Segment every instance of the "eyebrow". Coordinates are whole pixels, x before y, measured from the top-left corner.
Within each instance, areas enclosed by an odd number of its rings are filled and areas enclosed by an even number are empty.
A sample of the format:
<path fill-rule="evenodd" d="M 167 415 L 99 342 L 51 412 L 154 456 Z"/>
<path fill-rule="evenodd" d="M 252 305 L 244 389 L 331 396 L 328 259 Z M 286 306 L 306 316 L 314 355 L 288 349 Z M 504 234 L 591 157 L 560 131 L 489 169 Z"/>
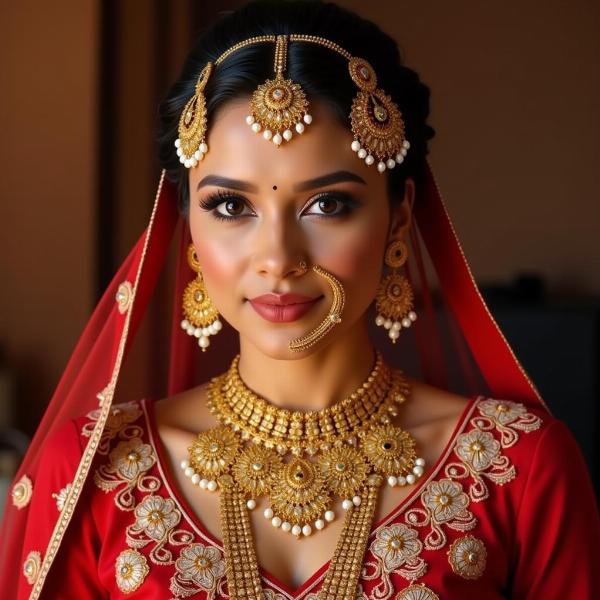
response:
<path fill-rule="evenodd" d="M 359 183 L 366 185 L 366 181 L 358 175 L 349 171 L 342 170 L 330 173 L 293 185 L 293 192 L 302 192 L 332 184 L 349 181 Z M 219 186 L 246 192 L 255 193 L 259 192 L 257 186 L 248 182 L 217 175 L 207 175 L 198 183 L 197 190 L 204 186 L 211 185 Z"/>
<path fill-rule="evenodd" d="M 350 181 L 365 184 L 367 183 L 357 174 L 343 170 L 338 171 L 327 174 L 296 184 L 293 189 L 296 192 L 301 192 L 336 183 Z"/>
<path fill-rule="evenodd" d="M 258 189 L 256 186 L 248 182 L 217 175 L 207 175 L 198 183 L 197 190 L 204 186 L 211 185 L 225 187 L 246 192 L 257 193 Z"/>

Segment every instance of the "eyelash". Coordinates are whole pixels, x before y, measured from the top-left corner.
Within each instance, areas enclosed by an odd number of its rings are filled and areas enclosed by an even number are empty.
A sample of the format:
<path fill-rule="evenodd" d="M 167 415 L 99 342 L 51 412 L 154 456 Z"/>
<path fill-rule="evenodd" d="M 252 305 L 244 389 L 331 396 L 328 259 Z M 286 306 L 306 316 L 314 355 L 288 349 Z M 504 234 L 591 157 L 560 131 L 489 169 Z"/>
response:
<path fill-rule="evenodd" d="M 215 209 L 228 200 L 237 200 L 242 202 L 247 205 L 246 200 L 241 196 L 225 190 L 218 190 L 209 195 L 204 199 L 199 201 L 199 206 L 206 211 L 210 211 L 214 219 L 225 221 L 232 221 L 250 215 L 226 216 Z M 334 199 L 342 204 L 342 208 L 339 212 L 330 215 L 314 213 L 310 215 L 322 219 L 342 218 L 346 216 L 356 207 L 358 203 L 349 193 L 338 191 L 320 193 L 309 205 L 309 207 L 323 199 Z"/>

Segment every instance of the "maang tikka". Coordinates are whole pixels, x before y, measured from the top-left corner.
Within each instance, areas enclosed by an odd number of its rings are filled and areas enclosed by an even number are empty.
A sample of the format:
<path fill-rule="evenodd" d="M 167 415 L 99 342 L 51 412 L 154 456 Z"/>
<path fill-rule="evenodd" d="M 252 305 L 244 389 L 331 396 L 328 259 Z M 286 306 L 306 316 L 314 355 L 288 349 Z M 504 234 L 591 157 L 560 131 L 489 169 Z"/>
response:
<path fill-rule="evenodd" d="M 393 343 L 399 338 L 401 328 L 409 328 L 418 317 L 413 308 L 413 291 L 407 278 L 400 274 L 397 270 L 404 265 L 408 257 L 408 251 L 406 243 L 401 240 L 395 240 L 388 245 L 385 256 L 385 262 L 393 271 L 380 282 L 376 297 L 376 309 L 377 315 L 375 321 L 377 326 L 382 326 L 388 330 L 388 334 Z"/>
<path fill-rule="evenodd" d="M 405 136 L 405 124 L 400 110 L 392 98 L 377 86 L 377 78 L 373 67 L 365 59 L 354 57 L 342 47 L 327 39 L 318 36 L 301 34 L 256 36 L 235 44 L 219 56 L 214 62 L 208 62 L 200 74 L 195 87 L 195 93 L 185 106 L 179 121 L 179 135 L 175 143 L 180 162 L 187 168 L 194 168 L 209 150 L 206 140 L 207 126 L 207 117 L 204 91 L 211 73 L 220 63 L 237 50 L 256 43 L 275 43 L 275 78 L 267 80 L 256 89 L 251 98 L 250 113 L 245 120 L 255 133 L 262 133 L 264 138 L 279 146 L 305 131 L 305 126 L 312 122 L 312 117 L 308 112 L 308 101 L 302 87 L 290 79 L 285 79 L 283 74 L 286 69 L 288 42 L 314 43 L 335 51 L 348 60 L 349 75 L 359 90 L 353 101 L 349 117 L 353 138 L 351 149 L 369 166 L 375 164 L 380 173 L 403 162 L 410 145 Z"/>
<path fill-rule="evenodd" d="M 219 318 L 219 314 L 207 293 L 202 276 L 201 269 L 194 246 L 190 244 L 188 248 L 187 257 L 190 268 L 196 272 L 196 278 L 187 285 L 183 295 L 183 312 L 185 317 L 181 325 L 188 335 L 198 338 L 198 344 L 204 353 L 210 344 L 209 337 L 219 332 L 222 328 L 222 324 Z"/>

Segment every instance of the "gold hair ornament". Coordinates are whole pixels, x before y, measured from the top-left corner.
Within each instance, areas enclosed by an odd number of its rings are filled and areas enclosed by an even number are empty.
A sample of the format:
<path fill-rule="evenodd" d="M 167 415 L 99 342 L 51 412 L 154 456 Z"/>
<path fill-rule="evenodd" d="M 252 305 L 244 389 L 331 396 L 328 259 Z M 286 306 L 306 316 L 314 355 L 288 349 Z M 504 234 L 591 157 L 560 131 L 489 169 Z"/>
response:
<path fill-rule="evenodd" d="M 300 34 L 256 36 L 235 44 L 203 69 L 196 84 L 195 93 L 185 106 L 179 122 L 179 136 L 175 143 L 181 163 L 188 168 L 194 168 L 209 150 L 206 142 L 207 124 L 204 90 L 212 70 L 234 52 L 247 46 L 259 43 L 275 43 L 275 78 L 267 80 L 255 90 L 250 104 L 251 112 L 245 120 L 255 133 L 261 133 L 265 139 L 271 141 L 278 147 L 285 141 L 290 141 L 295 133 L 302 134 L 306 125 L 312 123 L 312 117 L 308 112 L 308 101 L 302 87 L 290 79 L 285 79 L 283 74 L 286 68 L 288 42 L 315 43 L 337 52 L 348 60 L 349 73 L 358 90 L 351 107 L 350 124 L 354 139 L 351 143 L 352 150 L 368 165 L 377 164 L 377 169 L 381 173 L 403 162 L 410 145 L 405 136 L 405 127 L 401 112 L 390 96 L 377 86 L 377 78 L 373 67 L 364 59 L 352 55 L 334 42 L 318 36 Z"/>
<path fill-rule="evenodd" d="M 180 118 L 178 127 L 179 135 L 175 142 L 176 151 L 181 163 L 187 168 L 195 167 L 208 151 L 208 145 L 206 144 L 207 114 L 205 98 L 203 92 L 213 68 L 213 64 L 209 61 L 201 72 L 195 87 L 195 93 L 185 106 Z"/>
<path fill-rule="evenodd" d="M 342 285 L 339 280 L 318 265 L 313 265 L 312 269 L 318 274 L 325 278 L 330 285 L 332 290 L 333 298 L 331 306 L 325 319 L 313 330 L 307 334 L 299 338 L 294 339 L 289 341 L 289 349 L 295 352 L 301 352 L 311 347 L 324 337 L 335 325 L 341 323 L 341 317 L 345 302 L 345 293 Z"/>

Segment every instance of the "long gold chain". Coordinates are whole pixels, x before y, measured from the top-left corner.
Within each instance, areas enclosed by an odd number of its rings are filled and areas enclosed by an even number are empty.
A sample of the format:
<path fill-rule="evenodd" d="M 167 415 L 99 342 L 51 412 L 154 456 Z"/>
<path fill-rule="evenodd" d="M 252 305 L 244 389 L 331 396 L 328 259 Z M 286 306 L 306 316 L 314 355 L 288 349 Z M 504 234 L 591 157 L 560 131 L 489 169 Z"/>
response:
<path fill-rule="evenodd" d="M 218 427 L 200 433 L 189 449 L 189 460 L 182 461 L 182 467 L 192 482 L 209 491 L 221 490 L 221 519 L 228 586 L 231 600 L 263 599 L 262 586 L 248 512 L 256 507 L 256 497 L 267 494 L 271 504 L 263 514 L 273 525 L 301 539 L 335 519 L 335 513 L 329 506 L 332 496 L 342 497 L 345 514 L 343 527 L 318 600 L 346 600 L 354 597 L 373 520 L 378 493 L 385 476 L 391 486 L 413 484 L 424 472 L 424 460 L 416 456 L 414 439 L 406 432 L 391 423 L 390 417 L 396 415 L 398 405 L 405 401 L 410 387 L 401 372 L 388 367 L 378 352 L 374 367 L 362 385 L 343 400 L 323 410 L 310 412 L 290 411 L 273 406 L 244 385 L 238 370 L 239 356 L 235 358 L 227 372 L 211 381 L 209 392 L 211 410 L 221 423 Z M 288 463 L 282 459 L 290 453 Z"/>

